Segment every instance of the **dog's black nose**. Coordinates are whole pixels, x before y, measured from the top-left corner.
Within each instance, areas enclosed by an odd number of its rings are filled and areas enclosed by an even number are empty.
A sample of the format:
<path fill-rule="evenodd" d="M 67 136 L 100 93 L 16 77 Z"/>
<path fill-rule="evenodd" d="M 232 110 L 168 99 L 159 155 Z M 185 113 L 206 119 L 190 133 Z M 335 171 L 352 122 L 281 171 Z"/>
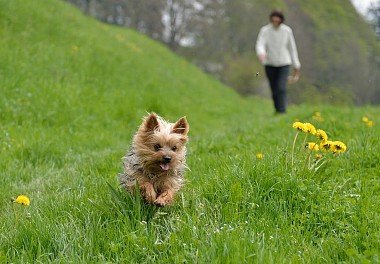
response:
<path fill-rule="evenodd" d="M 164 163 L 169 163 L 171 161 L 172 157 L 168 156 L 165 156 L 163 157 Z"/>

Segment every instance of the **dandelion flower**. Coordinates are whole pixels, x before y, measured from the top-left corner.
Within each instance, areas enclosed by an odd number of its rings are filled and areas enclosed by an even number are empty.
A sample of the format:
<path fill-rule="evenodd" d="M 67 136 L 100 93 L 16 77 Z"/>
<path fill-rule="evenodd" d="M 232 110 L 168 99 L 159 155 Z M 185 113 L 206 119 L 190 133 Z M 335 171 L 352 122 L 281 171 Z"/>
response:
<path fill-rule="evenodd" d="M 304 125 L 306 129 L 306 131 L 303 131 L 309 133 L 313 135 L 317 134 L 316 133 L 316 130 L 314 126 L 315 125 L 313 125 L 310 123 L 304 123 Z"/>
<path fill-rule="evenodd" d="M 263 159 L 263 154 L 261 153 L 257 153 L 256 156 L 257 159 Z"/>
<path fill-rule="evenodd" d="M 319 147 L 322 150 L 327 151 L 331 150 L 329 151 L 334 151 L 334 145 L 332 141 L 327 141 L 329 140 L 322 142 Z"/>
<path fill-rule="evenodd" d="M 334 141 L 333 143 L 332 141 L 334 148 L 334 153 L 341 153 L 345 152 L 347 148 L 345 144 L 343 142 L 339 141 Z"/>
<path fill-rule="evenodd" d="M 316 131 L 316 135 L 318 139 L 319 138 L 322 142 L 324 142 L 328 140 L 328 137 L 325 131 L 321 129 L 319 129 Z"/>
<path fill-rule="evenodd" d="M 319 147 L 316 143 L 312 142 L 308 142 L 305 147 L 313 151 L 318 151 L 319 149 Z"/>
<path fill-rule="evenodd" d="M 365 117 L 362 117 L 362 121 L 365 123 L 366 123 L 370 120 L 369 119 L 367 116 L 363 116 Z"/>
<path fill-rule="evenodd" d="M 30 200 L 27 196 L 23 195 L 19 195 L 15 200 L 15 202 L 21 204 L 25 206 L 29 206 L 30 204 Z"/>
<path fill-rule="evenodd" d="M 366 125 L 369 127 L 373 127 L 374 123 L 372 120 L 368 120 L 370 121 L 366 122 Z"/>
<path fill-rule="evenodd" d="M 316 160 L 319 160 L 323 158 L 324 157 L 320 154 L 316 154 L 315 157 Z"/>
<path fill-rule="evenodd" d="M 296 121 L 298 122 L 294 122 L 293 124 L 293 128 L 294 128 L 300 131 L 304 131 L 305 127 L 303 123 Z"/>

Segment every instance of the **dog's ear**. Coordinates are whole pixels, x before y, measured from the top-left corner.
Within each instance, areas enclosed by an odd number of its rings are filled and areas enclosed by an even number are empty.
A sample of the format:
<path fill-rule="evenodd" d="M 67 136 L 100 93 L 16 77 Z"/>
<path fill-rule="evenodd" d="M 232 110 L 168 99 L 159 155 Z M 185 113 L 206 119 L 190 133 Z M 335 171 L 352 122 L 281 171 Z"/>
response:
<path fill-rule="evenodd" d="M 189 125 L 187 121 L 186 117 L 181 117 L 174 125 L 172 131 L 174 133 L 185 135 L 187 135 L 189 131 Z"/>
<path fill-rule="evenodd" d="M 145 118 L 144 125 L 145 132 L 152 132 L 159 127 L 159 124 L 157 115 L 155 113 L 151 113 L 150 115 Z"/>

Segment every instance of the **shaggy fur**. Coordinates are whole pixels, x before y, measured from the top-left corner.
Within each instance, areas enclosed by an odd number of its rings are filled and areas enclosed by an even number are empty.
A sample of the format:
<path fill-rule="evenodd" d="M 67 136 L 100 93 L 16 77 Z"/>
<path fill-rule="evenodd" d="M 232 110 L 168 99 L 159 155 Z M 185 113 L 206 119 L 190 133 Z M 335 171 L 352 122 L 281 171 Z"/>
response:
<path fill-rule="evenodd" d="M 180 118 L 176 123 L 169 123 L 154 113 L 150 113 L 143 121 L 133 139 L 131 151 L 123 158 L 124 162 L 124 172 L 119 178 L 121 185 L 125 187 L 128 191 L 133 192 L 138 184 L 142 195 L 147 202 L 160 206 L 164 206 L 173 203 L 175 194 L 182 186 L 184 182 L 183 176 L 186 168 L 186 144 L 188 140 L 189 125 L 185 117 Z"/>

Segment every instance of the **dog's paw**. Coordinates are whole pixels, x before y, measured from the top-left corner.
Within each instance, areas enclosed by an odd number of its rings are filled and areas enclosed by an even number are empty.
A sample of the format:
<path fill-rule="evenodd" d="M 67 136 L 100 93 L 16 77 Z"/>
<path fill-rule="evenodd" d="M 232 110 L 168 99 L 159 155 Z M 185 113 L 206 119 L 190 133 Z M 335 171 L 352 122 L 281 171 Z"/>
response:
<path fill-rule="evenodd" d="M 154 203 L 156 199 L 156 192 L 153 190 L 149 191 L 148 193 L 148 191 L 146 192 L 145 197 L 146 201 L 149 203 Z"/>
<path fill-rule="evenodd" d="M 169 205 L 173 203 L 173 195 L 172 193 L 167 191 L 167 192 L 162 193 L 154 202 L 154 204 L 161 207 L 164 206 Z"/>
<path fill-rule="evenodd" d="M 162 207 L 167 205 L 170 203 L 165 199 L 160 197 L 158 198 L 154 201 L 154 204 L 160 207 Z"/>
<path fill-rule="evenodd" d="M 144 198 L 148 203 L 154 203 L 157 198 L 157 195 L 152 184 L 148 183 L 145 183 L 145 184 L 141 186 L 141 191 Z"/>

